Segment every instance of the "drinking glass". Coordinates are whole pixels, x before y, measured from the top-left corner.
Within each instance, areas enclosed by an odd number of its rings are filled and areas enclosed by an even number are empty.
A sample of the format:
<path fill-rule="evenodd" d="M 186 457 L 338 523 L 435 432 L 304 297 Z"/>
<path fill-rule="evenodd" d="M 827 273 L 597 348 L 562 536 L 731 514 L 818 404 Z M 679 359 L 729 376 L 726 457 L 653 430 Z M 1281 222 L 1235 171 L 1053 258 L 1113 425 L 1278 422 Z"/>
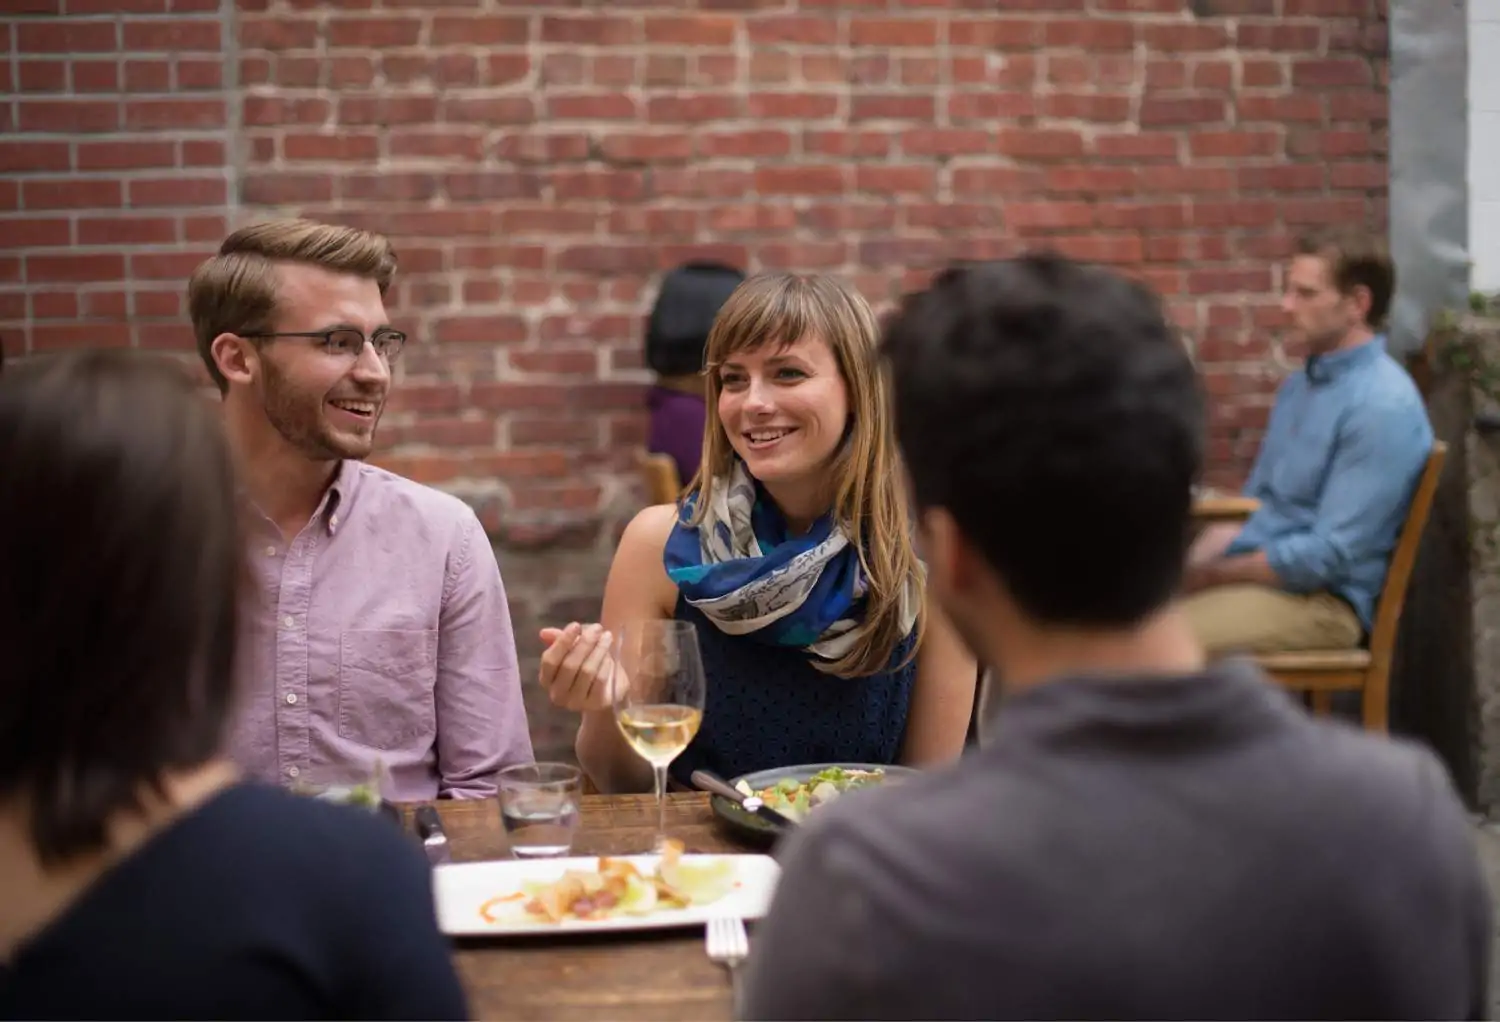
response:
<path fill-rule="evenodd" d="M 665 794 L 668 765 L 686 749 L 700 728 L 705 702 L 705 676 L 695 625 L 670 619 L 626 623 L 618 632 L 610 691 L 616 723 L 631 748 L 653 767 L 658 811 L 658 824 L 654 847 L 660 852 L 665 844 Z"/>
<path fill-rule="evenodd" d="M 290 786 L 294 792 L 323 800 L 378 812 L 387 804 L 390 794 L 389 774 L 382 759 L 377 758 L 370 761 L 347 760 L 334 764 L 322 764 L 301 770 Z"/>
<path fill-rule="evenodd" d="M 500 771 L 497 779 L 502 821 L 512 853 L 517 858 L 538 858 L 564 856 L 571 850 L 579 816 L 578 804 L 581 787 L 581 771 L 566 763 L 540 762 L 509 767 Z"/>

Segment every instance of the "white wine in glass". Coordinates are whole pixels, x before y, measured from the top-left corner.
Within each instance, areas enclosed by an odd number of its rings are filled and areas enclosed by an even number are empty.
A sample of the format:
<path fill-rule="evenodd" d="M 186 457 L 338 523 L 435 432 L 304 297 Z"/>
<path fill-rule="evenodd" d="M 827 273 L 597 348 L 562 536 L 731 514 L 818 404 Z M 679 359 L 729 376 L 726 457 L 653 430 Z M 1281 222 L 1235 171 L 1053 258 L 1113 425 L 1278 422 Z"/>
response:
<path fill-rule="evenodd" d="M 612 698 L 615 718 L 620 731 L 631 748 L 653 767 L 658 807 L 658 826 L 654 847 L 660 851 L 665 841 L 665 796 L 668 765 L 689 746 L 701 725 L 706 684 L 696 630 L 692 623 L 669 620 L 630 622 L 618 630 Z"/>

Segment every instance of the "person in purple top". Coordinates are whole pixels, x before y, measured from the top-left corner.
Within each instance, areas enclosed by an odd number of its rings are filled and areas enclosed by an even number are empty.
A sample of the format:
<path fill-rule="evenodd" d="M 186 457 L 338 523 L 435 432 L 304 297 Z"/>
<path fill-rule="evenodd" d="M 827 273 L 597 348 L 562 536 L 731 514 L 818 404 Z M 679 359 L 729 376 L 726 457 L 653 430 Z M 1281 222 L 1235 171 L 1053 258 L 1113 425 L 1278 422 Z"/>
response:
<path fill-rule="evenodd" d="M 726 265 L 706 260 L 685 263 L 667 274 L 648 318 L 645 345 L 646 362 L 658 378 L 646 396 L 650 417 L 648 451 L 670 455 L 676 465 L 680 479 L 686 483 L 696 475 L 700 461 L 706 410 L 702 372 L 705 346 L 710 329 L 725 301 L 744 279 L 744 273 Z"/>
<path fill-rule="evenodd" d="M 253 776 L 286 784 L 348 783 L 384 771 L 386 797 L 396 801 L 491 797 L 500 768 L 532 760 L 510 616 L 493 548 L 473 510 L 454 497 L 365 463 L 406 337 L 389 322 L 383 300 L 397 263 L 388 239 L 368 232 L 302 220 L 277 220 L 234 231 L 192 277 L 187 293 L 199 354 L 222 395 L 225 424 L 239 462 L 256 596 L 246 613 L 243 698 L 231 736 L 235 760 Z"/>

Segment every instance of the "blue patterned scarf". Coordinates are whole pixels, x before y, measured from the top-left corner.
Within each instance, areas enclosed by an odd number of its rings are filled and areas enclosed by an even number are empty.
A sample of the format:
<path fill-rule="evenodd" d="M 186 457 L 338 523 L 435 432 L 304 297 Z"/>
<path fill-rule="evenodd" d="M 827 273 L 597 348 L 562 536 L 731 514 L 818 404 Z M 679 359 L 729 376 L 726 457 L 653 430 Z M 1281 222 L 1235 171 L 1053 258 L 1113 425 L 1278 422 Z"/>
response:
<path fill-rule="evenodd" d="M 666 571 L 686 600 L 728 635 L 749 635 L 771 644 L 805 649 L 824 660 L 836 660 L 852 649 L 861 624 L 867 586 L 856 550 L 830 513 L 819 519 L 805 535 L 789 536 L 786 521 L 774 502 L 763 493 L 738 459 L 729 479 L 716 479 L 711 504 L 700 526 L 689 527 L 697 496 L 685 501 L 664 549 Z M 901 607 L 907 635 L 915 624 L 919 593 L 915 579 L 904 588 Z"/>

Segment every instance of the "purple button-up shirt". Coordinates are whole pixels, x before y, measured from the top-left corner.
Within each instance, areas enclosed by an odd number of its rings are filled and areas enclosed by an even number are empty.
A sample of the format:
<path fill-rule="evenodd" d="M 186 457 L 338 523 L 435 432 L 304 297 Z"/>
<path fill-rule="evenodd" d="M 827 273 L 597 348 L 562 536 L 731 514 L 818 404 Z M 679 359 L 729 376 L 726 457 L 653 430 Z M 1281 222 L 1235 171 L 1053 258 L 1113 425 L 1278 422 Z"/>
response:
<path fill-rule="evenodd" d="M 234 759 L 251 775 L 287 784 L 382 762 L 388 777 L 385 796 L 398 801 L 492 796 L 498 769 L 533 759 L 506 596 L 492 547 L 473 511 L 454 497 L 361 462 L 345 461 L 308 525 L 288 544 L 266 515 L 251 512 L 250 556 L 261 599 L 247 602 L 241 654 L 241 700 L 230 744 Z"/>

